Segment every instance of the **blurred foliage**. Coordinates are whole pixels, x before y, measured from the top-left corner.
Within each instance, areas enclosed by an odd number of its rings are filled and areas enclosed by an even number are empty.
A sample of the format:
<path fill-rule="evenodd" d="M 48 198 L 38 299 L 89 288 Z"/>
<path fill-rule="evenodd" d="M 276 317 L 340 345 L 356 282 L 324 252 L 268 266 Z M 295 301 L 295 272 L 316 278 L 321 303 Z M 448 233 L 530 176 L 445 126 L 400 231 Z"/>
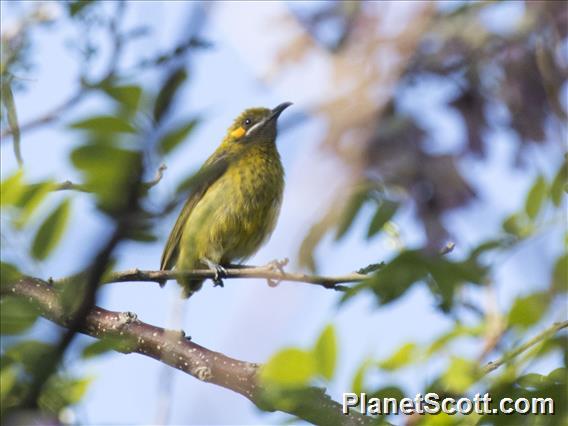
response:
<path fill-rule="evenodd" d="M 497 2 L 467 2 L 441 5 L 433 12 L 424 6 L 425 31 L 420 33 L 415 45 L 401 33 L 395 44 L 408 58 L 384 107 L 368 105 L 364 94 L 372 92 L 382 73 L 351 75 L 342 59 L 343 52 L 356 65 L 362 52 L 379 55 L 381 40 L 364 35 L 372 23 L 383 23 L 375 7 L 353 6 L 353 2 L 340 1 L 301 7 L 290 2 L 290 7 L 309 37 L 295 39 L 278 54 L 278 66 L 291 66 L 312 51 L 326 50 L 333 70 L 355 87 L 364 86 L 359 92 L 341 92 L 318 109 L 330 122 L 326 141 L 352 169 L 354 183 L 336 198 L 304 238 L 299 254 L 301 265 L 317 270 L 316 247 L 329 232 L 339 240 L 364 221 L 368 238 L 382 237 L 398 239 L 389 223 L 397 220 L 397 212 L 410 206 L 424 229 L 426 243 L 421 248 L 404 247 L 383 263 L 362 282 L 353 286 L 340 298 L 343 303 L 361 294 L 371 294 L 381 306 L 399 300 L 415 285 L 426 285 L 441 311 L 451 315 L 454 326 L 430 343 L 406 342 L 382 360 L 366 357 L 354 371 L 350 391 L 376 396 L 410 396 L 395 375 L 399 370 L 429 366 L 429 377 L 423 393 L 433 390 L 443 396 L 472 396 L 476 390 L 485 389 L 493 398 L 551 396 L 555 401 L 555 415 L 537 418 L 522 416 L 421 416 L 407 424 L 519 424 L 558 425 L 568 422 L 565 385 L 568 353 L 565 336 L 543 341 L 524 354 L 512 357 L 504 366 L 488 375 L 481 370 L 482 363 L 546 326 L 551 319 L 564 319 L 568 270 L 565 209 L 568 178 L 568 163 L 565 157 L 551 178 L 544 172 L 537 173 L 519 209 L 503 219 L 501 232 L 464 251 L 459 236 L 450 235 L 444 223 L 444 216 L 465 207 L 478 197 L 462 166 L 462 160 L 487 161 L 494 132 L 507 132 L 516 143 L 513 166 L 528 170 L 536 146 L 557 145 L 552 149 L 566 152 L 566 103 L 561 101 L 568 73 L 565 47 L 568 40 L 568 11 L 561 2 L 516 2 L 520 13 L 516 26 L 488 25 L 486 17 L 502 6 Z M 501 261 L 543 234 L 563 241 L 563 251 L 554 262 L 549 278 L 545 277 L 537 288 L 521 293 L 503 310 L 477 300 L 481 291 L 492 297 Z M 435 152 L 429 147 L 436 138 L 435 128 L 426 125 L 420 111 L 408 107 L 408 99 L 430 84 L 438 84 L 450 93 L 440 108 L 456 113 L 463 125 L 463 143 L 447 152 Z M 563 357 L 562 367 L 543 375 L 526 372 L 540 360 L 550 360 L 551 354 Z M 459 257 L 440 249 L 449 238 L 460 247 Z M 460 344 L 475 345 L 479 353 L 457 353 Z M 358 145 L 364 147 L 359 154 L 351 152 Z M 410 26 L 422 24 L 419 16 Z M 430 363 L 440 366 L 432 373 Z M 480 288 L 472 293 L 472 285 Z M 382 380 L 376 385 L 378 373 Z"/>
<path fill-rule="evenodd" d="M 318 377 L 328 380 L 332 379 L 335 371 L 338 346 L 337 338 L 334 328 L 330 325 L 323 330 L 312 349 L 306 350 L 295 348 L 284 349 L 274 355 L 262 368 L 260 376 L 262 382 L 266 384 L 267 388 L 301 388 L 309 383 Z"/>
<path fill-rule="evenodd" d="M 328 133 L 326 143 L 331 144 L 346 158 L 354 155 L 341 149 L 360 145 L 365 147 L 352 163 L 353 173 L 356 179 L 380 178 L 378 184 L 386 190 L 403 196 L 404 202 L 413 205 L 418 219 L 424 227 L 429 249 L 436 250 L 450 237 L 442 219 L 445 214 L 468 205 L 477 195 L 459 165 L 461 158 L 486 159 L 493 130 L 507 130 L 517 139 L 517 166 L 525 165 L 532 147 L 545 144 L 560 144 L 565 140 L 564 125 L 567 115 L 561 99 L 568 72 L 568 63 L 563 47 L 567 41 L 568 15 L 561 2 L 519 2 L 518 7 L 524 12 L 513 29 L 495 28 L 485 23 L 485 16 L 501 6 L 496 2 L 465 2 L 454 7 L 441 7 L 428 21 L 428 25 L 418 39 L 414 50 L 408 53 L 408 59 L 385 106 L 368 106 L 376 113 L 345 118 L 344 107 L 357 98 L 362 115 L 369 101 L 352 93 L 338 94 L 340 98 L 321 108 L 328 116 L 337 121 Z M 345 42 L 344 50 L 349 51 L 349 38 L 355 46 L 362 43 L 377 44 L 377 53 L 381 42 L 362 35 L 357 26 L 370 25 L 369 20 L 380 19 L 364 8 L 350 8 L 350 2 L 339 1 L 312 7 L 302 12 L 299 21 L 316 41 L 316 45 L 329 47 L 331 61 L 340 51 L 329 45 L 317 34 L 330 34 L 330 24 Z M 432 127 L 426 127 L 419 111 L 409 110 L 403 99 L 434 83 L 442 86 L 451 94 L 441 108 L 458 114 L 464 126 L 463 143 L 451 153 L 432 153 L 429 145 L 437 136 Z M 303 243 L 314 249 L 330 227 L 335 227 L 343 233 L 345 222 L 336 212 L 334 220 L 328 220 L 324 227 L 320 221 Z M 344 76 L 371 92 L 379 77 L 373 76 L 357 82 L 357 76 Z M 340 201 L 332 204 L 329 210 L 345 209 L 348 216 L 355 216 L 358 206 Z M 307 255 L 307 250 L 300 250 L 305 265 L 316 265 Z M 312 48 L 305 38 L 302 46 L 292 45 L 305 53 Z M 343 136 L 350 140 L 349 144 L 341 144 Z M 337 73 L 343 71 L 338 57 Z M 400 44 L 408 48 L 401 34 Z"/>
<path fill-rule="evenodd" d="M 383 380 L 380 386 L 374 387 L 370 378 L 381 372 L 387 377 L 403 369 L 426 365 L 435 360 L 446 359 L 437 376 L 431 377 L 423 392 L 436 392 L 442 397 L 472 396 L 481 387 L 489 392 L 494 401 L 504 397 L 523 398 L 553 397 L 555 403 L 555 415 L 541 418 L 535 423 L 520 415 L 482 417 L 478 416 L 454 417 L 447 421 L 440 417 L 422 417 L 417 424 L 541 424 L 560 425 L 568 419 L 566 387 L 568 352 L 565 336 L 548 340 L 544 339 L 526 353 L 510 359 L 504 367 L 488 375 L 481 368 L 481 361 L 494 354 L 506 342 L 523 342 L 527 336 L 546 325 L 545 318 L 556 317 L 559 304 L 561 313 L 568 281 L 568 260 L 566 247 L 553 264 L 550 279 L 546 278 L 538 290 L 518 296 L 504 312 L 485 311 L 477 301 L 470 304 L 463 296 L 461 288 L 471 284 L 490 284 L 500 264 L 495 259 L 496 250 L 506 255 L 546 231 L 550 226 L 557 227 L 564 219 L 565 197 L 559 200 L 547 179 L 539 174 L 535 178 L 518 210 L 503 221 L 502 234 L 473 247 L 462 261 L 450 260 L 451 254 L 435 254 L 422 250 L 405 249 L 370 275 L 368 279 L 354 286 L 343 295 L 342 302 L 346 301 L 364 291 L 370 291 L 382 305 L 398 299 L 415 283 L 422 282 L 427 284 L 443 310 L 453 312 L 454 326 L 435 340 L 425 345 L 414 342 L 405 342 L 389 356 L 376 361 L 367 357 L 354 372 L 350 390 L 357 393 L 366 392 L 368 396 L 401 398 L 410 394 L 393 380 L 392 384 Z M 551 352 L 563 358 L 562 367 L 554 370 L 547 376 L 527 372 L 526 368 L 541 359 L 549 359 Z M 455 355 L 456 342 L 475 343 L 480 347 L 476 358 Z M 566 162 L 562 162 L 553 179 L 566 182 Z M 476 314 L 475 321 L 462 318 L 465 308 Z"/>
<path fill-rule="evenodd" d="M 48 355 L 53 348 L 48 344 L 35 340 L 24 340 L 11 346 L 4 351 L 0 359 L 1 370 L 0 375 L 2 382 L 0 397 L 0 414 L 3 418 L 22 401 L 26 393 L 26 388 L 30 385 L 30 380 L 41 366 L 43 358 Z M 39 407 L 47 412 L 57 414 L 66 407 L 78 403 L 84 396 L 91 379 L 74 377 L 67 374 L 58 374 L 51 377 L 40 396 Z"/>
<path fill-rule="evenodd" d="M 5 177 L 0 184 L 2 216 L 2 251 L 1 280 L 2 286 L 15 281 L 23 274 L 30 273 L 49 258 L 70 237 L 65 230 L 77 223 L 72 206 L 75 197 L 88 197 L 99 213 L 103 213 L 116 229 L 128 229 L 125 234 L 117 234 L 117 238 L 144 243 L 154 241 L 155 218 L 162 216 L 163 212 L 148 209 L 148 190 L 161 179 L 162 167 L 157 177 L 151 178 L 153 164 L 159 156 L 166 156 L 190 136 L 199 121 L 195 116 L 173 127 L 163 125 L 168 118 L 177 93 L 187 79 L 185 67 L 167 68 L 172 58 L 181 59 L 189 48 L 205 46 L 192 37 L 169 53 L 159 53 L 159 60 L 140 59 L 141 69 L 149 69 L 154 64 L 163 76 L 160 86 L 147 89 L 129 72 L 121 73 L 117 69 L 122 50 L 131 39 L 142 35 L 144 31 L 122 31 L 120 26 L 126 4 L 89 1 L 68 1 L 63 4 L 68 14 L 61 16 L 45 5 L 29 5 L 21 21 L 9 32 L 2 32 L 2 119 L 5 130 L 11 134 L 17 159 L 22 167 L 19 137 L 20 128 L 12 92 L 24 89 L 27 82 L 18 74 L 30 72 L 35 53 L 31 35 L 40 30 L 39 25 L 48 20 L 68 20 L 80 33 L 70 47 L 80 52 L 82 63 L 76 94 L 62 105 L 56 114 L 48 114 L 40 119 L 42 125 L 65 118 L 65 113 L 80 100 L 89 96 L 99 96 L 106 104 L 102 110 L 92 112 L 67 124 L 64 131 L 76 141 L 68 157 L 82 183 L 57 183 L 52 179 L 30 182 L 25 166 Z M 70 376 L 66 371 L 67 365 L 48 375 L 49 379 L 42 387 L 36 406 L 44 414 L 24 412 L 23 408 L 31 408 L 27 399 L 38 377 L 43 376 L 48 357 L 56 357 L 59 351 L 57 342 L 36 340 L 34 331 L 47 325 L 37 320 L 40 313 L 32 301 L 4 294 L 0 301 L 2 345 L 0 378 L 2 386 L 0 395 L 2 420 L 18 423 L 61 420 L 63 411 L 80 402 L 88 388 L 91 378 Z M 74 313 L 88 290 L 85 283 L 92 272 L 89 265 L 69 278 L 53 282 L 66 312 Z M 82 359 L 99 356 L 111 350 L 126 351 L 131 343 L 118 335 L 84 345 Z M 101 62 L 95 31 L 102 31 L 113 40 L 113 56 L 105 71 L 98 77 L 90 74 L 93 63 Z M 101 267 L 107 272 L 114 265 L 111 261 Z M 98 242 L 84 242 L 96 249 Z M 191 184 L 199 184 L 200 178 L 194 178 Z"/>
<path fill-rule="evenodd" d="M 273 355 L 261 368 L 259 379 L 262 384 L 259 407 L 271 411 L 275 409 L 293 410 L 300 413 L 306 410 L 311 413 L 308 417 L 318 417 L 318 409 L 317 404 L 310 404 L 310 401 L 325 401 L 329 399 L 325 394 L 325 389 L 317 386 L 332 380 L 335 375 L 337 361 L 338 343 L 335 328 L 331 325 L 327 325 L 322 331 L 311 349 L 285 348 Z"/>
<path fill-rule="evenodd" d="M 391 94 L 382 104 L 372 97 L 381 63 L 373 61 L 375 48 L 388 42 L 367 36 L 382 17 L 373 15 L 367 2 L 337 1 L 287 4 L 304 31 L 300 41 L 290 39 L 290 49 L 277 55 L 284 65 L 308 54 L 311 44 L 341 66 L 332 70 L 339 75 L 349 61 L 361 67 L 349 78 L 359 79 L 343 96 L 318 110 L 327 114 L 331 121 L 326 141 L 353 171 L 350 191 L 342 192 L 305 237 L 299 253 L 303 265 L 316 271 L 319 241 L 331 233 L 339 244 L 359 224 L 364 222 L 366 239 L 387 237 L 400 242 L 395 223 L 402 211 L 412 211 L 424 229 L 425 243 L 418 248 L 398 244 L 393 255 L 359 270 L 369 276 L 342 295 L 340 307 L 365 294 L 382 306 L 401 300 L 416 286 L 427 287 L 438 310 L 449 319 L 448 329 L 430 342 L 406 341 L 379 359 L 369 355 L 352 368 L 351 391 L 379 397 L 407 397 L 409 389 L 400 379 L 407 369 L 428 368 L 428 377 L 419 377 L 425 392 L 434 391 L 443 396 L 470 396 L 482 389 L 494 397 L 555 397 L 557 415 L 541 418 L 509 416 L 423 416 L 411 424 L 562 424 L 566 422 L 566 374 L 568 343 L 565 334 L 544 339 L 526 352 L 513 356 L 499 369 L 487 375 L 481 365 L 514 348 L 554 319 L 568 292 L 568 234 L 555 233 L 565 244 L 538 288 L 527 289 L 502 309 L 479 301 L 480 296 L 493 298 L 502 259 L 551 229 L 555 231 L 565 223 L 568 164 L 566 156 L 551 177 L 546 169 L 539 172 L 516 210 L 502 220 L 502 230 L 476 245 L 457 254 L 439 251 L 450 236 L 443 217 L 466 206 L 478 196 L 462 167 L 462 159 L 488 160 L 491 135 L 504 130 L 515 137 L 515 167 L 528 167 L 533 151 L 565 140 L 566 105 L 560 101 L 565 86 L 568 11 L 562 2 L 521 2 L 523 16 L 514 29 L 491 28 L 483 19 L 499 2 L 465 2 L 418 15 L 406 30 L 419 29 L 415 40 L 399 35 L 402 64 Z M 168 49 L 135 59 L 133 69 L 121 69 L 121 57 L 131 41 L 149 36 L 147 27 L 121 28 L 126 2 L 80 1 L 61 2 L 63 13 L 58 15 L 47 3 L 29 7 L 14 27 L 2 32 L 1 82 L 1 117 L 4 135 L 10 135 L 19 168 L 0 182 L 2 217 L 2 286 L 44 266 L 70 236 L 67 231 L 78 219 L 72 210 L 75 197 L 85 197 L 113 225 L 128 221 L 128 233 L 119 238 L 144 243 L 155 240 L 156 220 L 175 208 L 186 193 L 223 172 L 226 164 L 202 174 L 191 174 L 180 182 L 173 201 L 159 209 L 147 190 L 155 166 L 191 139 L 195 128 L 208 117 L 192 114 L 171 124 L 169 120 L 177 96 L 191 75 L 182 60 L 191 49 L 209 47 L 195 32 Z M 337 379 L 340 347 L 334 326 L 327 326 L 308 349 L 288 347 L 273 355 L 260 371 L 265 408 L 288 407 L 317 411 L 309 402 L 326 394 L 322 387 Z M 33 35 L 49 23 L 66 20 L 78 32 L 71 44 L 80 64 L 75 94 L 51 114 L 41 117 L 37 123 L 19 123 L 14 97 L 28 87 L 36 53 Z M 2 348 L 0 359 L 0 413 L 3 417 L 23 407 L 28 389 L 55 345 L 53 341 L 38 341 L 35 331 L 44 326 L 34 303 L 5 294 L 0 301 Z M 29 128 L 65 119 L 74 105 L 90 96 L 102 98 L 105 107 L 67 123 L 62 132 L 75 141 L 68 159 L 81 183 L 57 183 L 53 178 L 31 182 L 21 151 L 20 134 Z M 457 114 L 463 125 L 463 143 L 450 152 L 434 152 L 430 147 L 437 134 L 402 99 L 432 81 L 449 88 L 443 108 Z M 63 367 L 52 375 L 40 394 L 38 408 L 54 416 L 83 399 L 91 378 L 70 376 Z M 67 310 L 74 311 L 86 288 L 81 281 L 90 272 L 85 268 L 71 279 L 53 282 Z M 127 349 L 130 343 L 119 336 L 83 344 L 79 361 Z M 544 375 L 531 372 L 532 365 L 552 359 L 556 368 Z M 107 64 L 101 58 L 101 38 L 111 39 L 111 57 Z M 159 85 L 145 85 L 140 74 L 151 71 L 159 73 Z M 379 332 L 396 332 L 396 324 L 385 324 Z M 476 350 L 465 353 L 459 350 L 461 343 Z M 356 55 L 341 55 L 356 45 Z M 132 188 L 139 205 L 132 209 Z M 356 111 L 354 122 L 349 122 L 350 111 Z"/>

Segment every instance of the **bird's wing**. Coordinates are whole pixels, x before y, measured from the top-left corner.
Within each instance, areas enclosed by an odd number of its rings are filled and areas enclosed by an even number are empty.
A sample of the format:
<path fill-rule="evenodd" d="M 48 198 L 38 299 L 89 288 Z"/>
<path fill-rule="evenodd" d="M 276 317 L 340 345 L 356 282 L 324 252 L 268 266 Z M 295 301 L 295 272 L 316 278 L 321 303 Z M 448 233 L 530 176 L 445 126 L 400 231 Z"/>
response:
<path fill-rule="evenodd" d="M 214 182 L 218 180 L 226 171 L 228 164 L 224 155 L 214 155 L 208 159 L 200 171 L 194 177 L 195 181 L 192 185 L 193 189 L 182 210 L 169 236 L 161 258 L 160 270 L 169 270 L 174 266 L 178 253 L 184 227 L 191 214 L 191 212 Z"/>

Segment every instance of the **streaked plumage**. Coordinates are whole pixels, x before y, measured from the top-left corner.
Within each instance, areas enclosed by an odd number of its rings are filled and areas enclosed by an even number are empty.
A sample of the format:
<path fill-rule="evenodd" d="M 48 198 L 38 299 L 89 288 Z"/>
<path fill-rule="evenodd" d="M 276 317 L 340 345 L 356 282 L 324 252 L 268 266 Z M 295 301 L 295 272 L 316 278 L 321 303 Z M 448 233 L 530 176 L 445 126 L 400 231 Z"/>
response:
<path fill-rule="evenodd" d="M 226 265 L 235 261 L 241 261 L 253 255 L 272 233 L 279 213 L 284 185 L 284 172 L 276 146 L 276 124 L 278 116 L 290 103 L 284 103 L 272 110 L 264 108 L 248 109 L 240 115 L 229 129 L 221 144 L 203 165 L 202 170 L 207 177 L 192 193 L 185 204 L 168 239 L 161 259 L 161 270 L 188 270 L 208 267 L 206 260 L 213 264 Z M 203 280 L 178 280 L 183 287 L 186 298 L 201 288 Z"/>

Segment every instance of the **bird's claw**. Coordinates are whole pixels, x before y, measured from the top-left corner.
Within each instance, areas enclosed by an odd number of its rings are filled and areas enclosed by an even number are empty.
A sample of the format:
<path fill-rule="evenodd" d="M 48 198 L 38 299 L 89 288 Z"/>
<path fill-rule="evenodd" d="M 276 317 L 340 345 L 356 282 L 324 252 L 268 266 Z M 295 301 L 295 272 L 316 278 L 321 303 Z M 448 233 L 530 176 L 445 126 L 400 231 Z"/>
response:
<path fill-rule="evenodd" d="M 204 261 L 210 269 L 214 271 L 214 275 L 212 279 L 215 287 L 220 286 L 220 287 L 224 287 L 223 278 L 226 278 L 228 275 L 227 270 L 222 266 L 211 261 L 207 259 L 204 259 Z"/>
<path fill-rule="evenodd" d="M 217 287 L 217 286 L 224 287 L 224 284 L 222 278 L 226 278 L 227 276 L 227 270 L 223 267 L 222 266 L 217 264 L 214 267 L 215 274 L 213 278 L 214 286 Z"/>

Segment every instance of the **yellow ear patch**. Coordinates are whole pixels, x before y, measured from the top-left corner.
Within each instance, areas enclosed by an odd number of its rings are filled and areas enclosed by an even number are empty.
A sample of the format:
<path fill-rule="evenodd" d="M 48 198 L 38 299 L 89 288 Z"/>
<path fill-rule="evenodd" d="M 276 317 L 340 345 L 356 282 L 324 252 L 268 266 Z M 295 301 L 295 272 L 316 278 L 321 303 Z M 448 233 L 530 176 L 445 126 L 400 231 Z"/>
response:
<path fill-rule="evenodd" d="M 237 139 L 241 138 L 246 132 L 244 128 L 242 127 L 240 127 L 230 133 L 232 137 L 236 138 Z"/>

